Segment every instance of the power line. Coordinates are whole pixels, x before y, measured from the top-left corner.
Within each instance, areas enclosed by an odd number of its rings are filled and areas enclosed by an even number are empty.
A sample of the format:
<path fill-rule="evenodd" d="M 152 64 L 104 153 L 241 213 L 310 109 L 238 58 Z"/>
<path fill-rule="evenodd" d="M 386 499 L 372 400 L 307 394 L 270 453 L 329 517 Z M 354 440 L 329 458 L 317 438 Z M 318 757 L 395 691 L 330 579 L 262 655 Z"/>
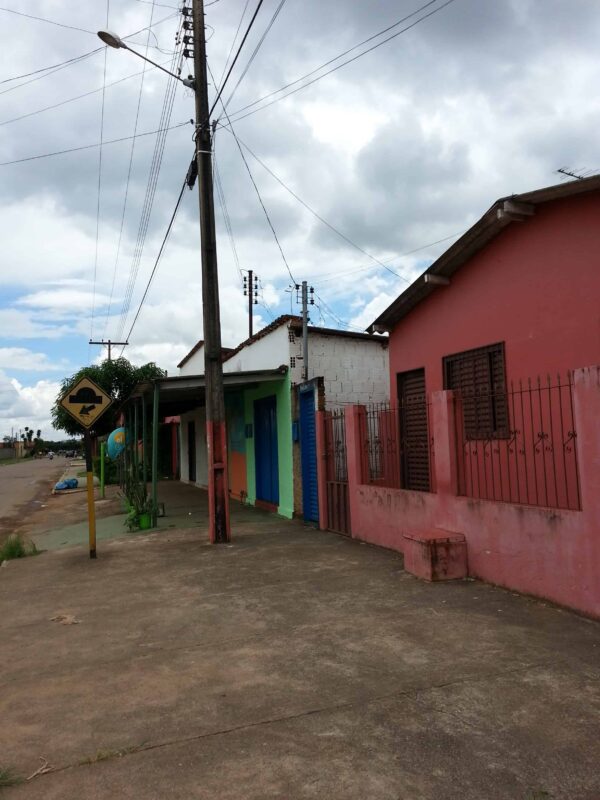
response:
<path fill-rule="evenodd" d="M 295 285 L 297 282 L 292 273 L 280 242 L 257 185 L 255 181 L 242 148 L 238 140 L 223 101 L 221 100 L 223 111 L 228 121 L 230 130 L 236 142 L 239 151 L 264 213 L 277 245 L 289 275 Z M 207 64 L 209 72 L 212 78 L 212 72 L 209 65 Z"/>
<path fill-rule="evenodd" d="M 247 8 L 249 4 L 249 0 L 246 0 L 238 25 L 223 68 L 222 73 L 219 80 L 219 86 L 215 85 L 215 91 L 218 91 L 219 87 L 223 80 L 229 61 L 232 52 L 238 37 L 241 26 L 246 13 Z M 214 84 L 214 78 L 213 81 Z"/>
<path fill-rule="evenodd" d="M 356 331 L 362 332 L 362 329 L 344 320 L 325 302 L 321 296 L 315 293 L 316 297 L 332 319 L 333 319 L 342 327 L 353 329 Z"/>
<path fill-rule="evenodd" d="M 34 82 L 44 78 L 83 60 L 101 51 L 105 48 L 101 46 L 66 61 L 60 64 L 37 70 L 30 74 L 36 75 L 36 76 L 22 83 L 4 90 L 0 94 L 4 94 L 15 90 Z M 176 14 L 171 14 L 152 24 L 155 27 L 173 18 Z M 123 37 L 124 40 L 129 39 L 147 30 L 147 28 L 143 28 Z M 16 80 L 24 76 L 17 76 L 7 80 L 10 81 Z M 36 74 L 42 72 L 45 74 Z"/>
<path fill-rule="evenodd" d="M 94 35 L 96 35 L 97 32 L 65 24 L 52 20 L 3 7 L 0 7 L 0 11 L 2 11 L 35 20 L 43 22 L 63 28 L 69 29 Z"/>
<path fill-rule="evenodd" d="M 31 161 L 95 148 L 100 146 L 99 142 L 93 144 L 71 148 L 63 150 L 31 156 L 6 162 L 0 162 L 0 167 L 27 162 Z M 126 136 L 111 140 L 105 140 L 102 144 L 104 146 L 140 138 L 161 133 L 188 125 L 191 123 L 187 120 L 181 123 L 151 131 L 140 133 L 134 136 Z"/>
<path fill-rule="evenodd" d="M 392 274 L 410 283 L 410 280 L 393 270 L 380 260 L 369 253 L 336 228 L 319 214 L 301 198 L 260 159 L 243 141 L 238 138 L 238 140 L 243 146 L 264 169 L 292 196 L 317 219 L 341 238 L 357 250 L 367 256 L 374 262 Z"/>
<path fill-rule="evenodd" d="M 129 272 L 129 277 L 121 312 L 117 338 L 121 338 L 122 331 L 126 323 L 135 284 L 140 265 L 149 225 L 166 143 L 166 137 L 177 88 L 179 82 L 175 75 L 168 78 L 161 113 L 160 125 L 163 130 L 157 137 L 150 167 L 144 201 L 138 231 L 136 243 Z M 184 43 L 180 43 L 171 63 L 170 73 L 175 73 L 177 59 L 180 59 L 177 75 L 181 70 L 181 53 Z M 178 32 L 183 20 L 180 20 Z"/>
<path fill-rule="evenodd" d="M 128 342 L 130 338 L 146 298 L 163 253 L 165 247 L 171 232 L 187 183 L 187 178 L 183 183 L 176 205 L 169 222 L 168 227 L 162 242 L 150 276 L 136 313 L 126 338 Z M 121 354 L 123 353 L 123 347 Z"/>
<path fill-rule="evenodd" d="M 443 4 L 404 28 L 353 57 L 336 66 L 319 76 L 283 95 L 241 116 L 237 116 L 243 111 L 256 105 L 271 96 L 279 93 L 321 70 L 331 63 L 341 58 L 344 54 L 337 56 L 304 76 L 232 113 L 235 123 L 278 102 L 295 93 L 304 89 L 345 66 L 353 62 L 413 28 L 421 22 L 437 13 L 456 0 L 447 0 Z M 428 0 L 430 1 L 394 25 L 396 25 L 428 7 L 437 0 Z M 383 33 L 382 31 L 370 38 L 375 38 Z M 361 46 L 363 42 L 351 49 Z"/>
<path fill-rule="evenodd" d="M 235 263 L 241 278 L 242 274 L 230 216 L 227 207 L 218 165 L 216 157 L 216 153 L 213 152 L 214 173 L 215 183 L 217 190 L 217 194 L 221 208 L 226 229 L 229 239 Z"/>
<path fill-rule="evenodd" d="M 130 183 L 136 139 L 132 139 L 122 212 L 120 227 L 109 299 L 104 327 L 105 333 L 108 323 L 112 302 L 121 247 Z M 142 71 L 135 117 L 133 135 L 137 135 L 137 130 L 141 105 L 142 95 L 147 62 L 144 60 L 144 67 Z M 148 30 L 145 55 L 147 56 L 152 22 L 155 8 L 153 1 L 150 16 L 150 26 Z"/>
<path fill-rule="evenodd" d="M 388 260 L 393 260 L 405 257 L 438 244 L 449 240 L 455 238 L 464 232 L 460 231 L 443 238 L 418 247 L 404 253 L 395 255 Z M 329 273 L 330 277 L 326 277 L 323 279 L 316 282 L 317 285 L 336 280 L 340 277 L 367 270 L 373 269 L 373 265 L 367 265 L 350 270 L 341 272 Z"/>
<path fill-rule="evenodd" d="M 95 301 L 98 263 L 101 193 L 102 165 L 103 141 L 105 102 L 105 93 L 107 58 L 107 54 L 108 48 L 105 48 L 104 55 L 103 80 L 103 88 L 101 100 L 100 131 L 100 141 L 98 171 L 97 198 L 97 209 L 96 232 L 95 250 L 93 280 L 93 289 L 91 313 L 90 328 L 90 343 L 93 337 L 93 330 L 95 310 Z M 109 29 L 110 0 L 106 0 L 106 29 Z M 88 361 L 89 359 L 89 348 L 88 350 Z"/>
<path fill-rule="evenodd" d="M 248 61 L 229 96 L 225 106 L 228 107 L 236 91 L 249 69 L 270 30 L 277 18 L 286 1 L 287 0 L 280 0 L 279 4 L 273 14 L 271 19 L 257 44 L 254 49 Z"/>
<path fill-rule="evenodd" d="M 89 91 L 77 96 L 72 97 L 49 106 L 26 113 L 14 118 L 0 122 L 0 127 L 6 125 L 28 118 L 47 111 L 52 110 L 92 95 L 119 84 L 133 78 L 141 75 L 146 71 L 150 71 L 156 68 L 152 65 L 148 66 L 146 64 L 144 70 L 136 72 L 97 88 Z M 164 64 L 171 62 L 171 58 L 161 63 Z"/>
<path fill-rule="evenodd" d="M 256 18 L 264 0 L 259 0 L 257 6 L 244 35 L 233 60 L 230 66 L 226 76 L 219 89 L 216 97 L 209 111 L 209 120 L 212 115 L 214 109 L 221 96 L 239 56 Z"/>
<path fill-rule="evenodd" d="M 0 81 L 0 85 L 24 78 L 61 67 L 72 63 L 99 51 L 103 49 L 102 46 L 82 55 L 74 57 L 59 63 L 42 68 L 10 78 L 4 79 Z"/>

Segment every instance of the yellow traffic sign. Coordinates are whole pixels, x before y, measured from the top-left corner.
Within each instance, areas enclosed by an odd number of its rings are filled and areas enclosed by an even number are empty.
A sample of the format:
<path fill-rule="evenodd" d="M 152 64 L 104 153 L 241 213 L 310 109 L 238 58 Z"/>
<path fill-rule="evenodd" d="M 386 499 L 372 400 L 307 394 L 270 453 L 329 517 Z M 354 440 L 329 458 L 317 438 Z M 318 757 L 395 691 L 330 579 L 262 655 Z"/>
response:
<path fill-rule="evenodd" d="M 61 406 L 86 429 L 91 428 L 98 418 L 108 409 L 112 402 L 108 394 L 89 378 L 83 378 L 61 398 Z"/>

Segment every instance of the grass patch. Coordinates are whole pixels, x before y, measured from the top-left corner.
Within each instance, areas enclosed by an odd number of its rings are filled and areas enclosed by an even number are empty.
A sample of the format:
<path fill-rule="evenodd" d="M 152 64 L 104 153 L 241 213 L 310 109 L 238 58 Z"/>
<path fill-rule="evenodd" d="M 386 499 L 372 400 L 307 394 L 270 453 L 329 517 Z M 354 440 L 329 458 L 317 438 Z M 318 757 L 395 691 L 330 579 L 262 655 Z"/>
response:
<path fill-rule="evenodd" d="M 17 785 L 23 782 L 23 777 L 14 772 L 11 768 L 5 767 L 0 766 L 0 787 L 7 787 Z"/>
<path fill-rule="evenodd" d="M 39 552 L 33 542 L 24 540 L 22 536 L 18 534 L 11 534 L 0 547 L 0 563 L 13 559 L 21 558 L 35 555 Z"/>

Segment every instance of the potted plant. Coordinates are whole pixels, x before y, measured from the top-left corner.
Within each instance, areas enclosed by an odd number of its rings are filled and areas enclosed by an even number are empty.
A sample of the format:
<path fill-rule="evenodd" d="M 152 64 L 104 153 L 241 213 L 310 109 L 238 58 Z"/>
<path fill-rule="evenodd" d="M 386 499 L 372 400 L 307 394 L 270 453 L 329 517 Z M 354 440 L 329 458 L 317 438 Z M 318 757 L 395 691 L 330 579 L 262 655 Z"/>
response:
<path fill-rule="evenodd" d="M 146 485 L 139 480 L 139 476 L 133 471 L 126 477 L 125 488 L 125 495 L 128 506 L 128 513 L 124 524 L 132 531 L 138 529 L 146 530 L 151 528 L 154 509 L 154 505 L 147 493 Z"/>

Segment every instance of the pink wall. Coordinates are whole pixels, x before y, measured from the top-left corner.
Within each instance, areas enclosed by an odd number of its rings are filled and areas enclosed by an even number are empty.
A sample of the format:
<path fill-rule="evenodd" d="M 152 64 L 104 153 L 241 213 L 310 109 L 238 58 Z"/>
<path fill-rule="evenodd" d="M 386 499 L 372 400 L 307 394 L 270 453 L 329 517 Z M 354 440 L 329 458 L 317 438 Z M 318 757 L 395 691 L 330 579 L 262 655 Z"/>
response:
<path fill-rule="evenodd" d="M 600 272 L 598 258 L 600 251 L 600 196 L 585 195 L 538 206 L 534 216 L 521 223 L 512 223 L 456 273 L 447 287 L 439 287 L 396 326 L 390 337 L 391 396 L 396 397 L 396 373 L 425 366 L 427 391 L 443 389 L 442 356 L 501 341 L 505 341 L 507 376 L 509 380 L 560 372 L 600 362 Z"/>
<path fill-rule="evenodd" d="M 600 367 L 576 370 L 573 390 L 582 504 L 582 511 L 566 511 L 482 500 L 456 496 L 457 477 L 451 392 L 440 391 L 432 394 L 431 412 L 436 454 L 434 466 L 437 492 L 432 493 L 386 488 L 362 484 L 360 417 L 360 406 L 349 407 L 346 412 L 346 438 L 352 537 L 397 550 L 404 550 L 403 533 L 446 531 L 465 534 L 469 575 L 522 592 L 545 598 L 593 616 L 600 617 L 600 420 Z M 323 469 L 323 459 L 319 459 L 319 470 Z"/>

